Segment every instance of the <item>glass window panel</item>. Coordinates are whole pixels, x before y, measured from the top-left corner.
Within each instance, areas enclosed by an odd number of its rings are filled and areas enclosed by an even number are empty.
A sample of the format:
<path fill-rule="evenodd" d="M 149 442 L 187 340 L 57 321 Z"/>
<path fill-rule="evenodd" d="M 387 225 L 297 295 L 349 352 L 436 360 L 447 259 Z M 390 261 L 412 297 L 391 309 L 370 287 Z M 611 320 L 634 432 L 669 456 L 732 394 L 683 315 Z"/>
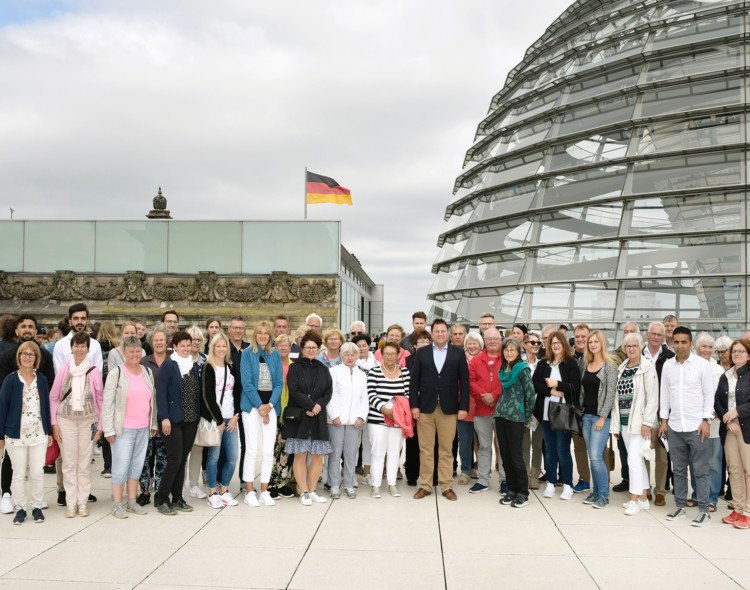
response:
<path fill-rule="evenodd" d="M 617 235 L 622 215 L 622 202 L 560 210 L 541 214 L 538 224 L 539 234 L 533 241 L 534 243 L 545 244 L 559 242 L 579 241 L 583 239 L 613 237 Z"/>
<path fill-rule="evenodd" d="M 514 285 L 523 279 L 523 273 L 526 263 L 526 253 L 521 251 L 513 253 L 491 256 L 484 256 L 470 262 L 458 283 L 458 288 L 462 289 L 509 285 Z"/>
<path fill-rule="evenodd" d="M 621 255 L 620 275 L 630 277 L 650 277 L 657 278 L 684 275 L 736 274 L 744 272 L 742 236 L 732 234 L 716 236 L 691 236 L 672 238 L 641 240 L 632 240 L 624 243 Z"/>
<path fill-rule="evenodd" d="M 741 32 L 742 22 L 742 15 L 735 14 L 715 16 L 702 20 L 695 21 L 690 17 L 694 15 L 689 15 L 690 20 L 680 22 L 656 29 L 653 44 L 654 50 L 687 43 L 694 43 L 711 38 L 727 36 Z"/>
<path fill-rule="evenodd" d="M 479 203 L 472 203 L 473 211 L 470 221 L 490 220 L 495 218 L 513 215 L 525 211 L 532 210 L 535 206 L 535 196 L 539 182 L 535 182 L 510 187 L 506 187 L 488 195 L 483 195 Z"/>
<path fill-rule="evenodd" d="M 93 272 L 95 268 L 95 221 L 26 221 L 24 245 L 24 272 L 53 272 L 57 270 L 69 270 L 77 272 Z"/>
<path fill-rule="evenodd" d="M 643 117 L 661 116 L 670 113 L 691 111 L 726 105 L 738 104 L 742 102 L 742 83 L 741 78 L 723 78 L 683 85 L 672 86 L 650 90 L 643 93 L 641 113 Z"/>
<path fill-rule="evenodd" d="M 663 57 L 648 62 L 648 72 L 646 76 L 646 82 L 655 82 L 687 77 L 708 72 L 725 70 L 742 66 L 742 51 L 740 46 L 719 46 L 696 50 L 694 54 Z"/>
<path fill-rule="evenodd" d="M 523 317 L 542 322 L 553 321 L 613 321 L 616 296 L 615 282 L 610 283 L 582 283 L 575 286 L 538 286 L 528 287 L 521 306 Z"/>
<path fill-rule="evenodd" d="M 486 166 L 479 172 L 472 171 L 461 175 L 457 180 L 458 186 L 469 187 L 476 191 L 515 181 L 535 174 L 539 168 L 544 158 L 543 152 L 539 151 L 521 157 L 517 157 L 500 162 L 493 162 Z"/>
<path fill-rule="evenodd" d="M 744 173 L 743 152 L 730 151 L 711 154 L 686 156 L 675 158 L 667 158 L 644 162 L 635 163 L 632 172 L 633 179 L 632 186 L 633 193 L 658 192 L 674 190 L 688 190 L 697 188 L 744 184 Z"/>
<path fill-rule="evenodd" d="M 563 206 L 578 202 L 583 202 L 620 196 L 623 189 L 626 177 L 627 167 L 623 165 L 593 169 L 556 176 L 545 180 L 542 186 L 541 206 Z"/>
<path fill-rule="evenodd" d="M 512 109 L 506 124 L 511 125 L 521 120 L 526 119 L 544 110 L 551 108 L 560 97 L 562 93 L 560 89 L 553 90 L 536 96 L 531 100 L 520 103 L 520 105 Z"/>
<path fill-rule="evenodd" d="M 683 197 L 666 197 L 641 199 L 631 203 L 632 209 L 628 233 L 676 233 L 697 232 L 710 230 L 723 231 L 745 228 L 745 219 L 743 203 L 745 198 L 744 193 L 731 193 L 715 195 L 694 195 Z"/>
<path fill-rule="evenodd" d="M 170 222 L 169 232 L 168 269 L 169 273 L 195 273 L 201 271 L 213 271 L 219 274 L 241 273 L 242 252 L 238 246 L 242 243 L 242 222 L 217 222 L 183 221 L 180 222 Z M 261 249 L 256 247 L 255 252 Z"/>
<path fill-rule="evenodd" d="M 573 72 L 575 68 L 576 63 L 574 59 L 568 59 L 559 64 L 553 65 L 548 69 L 543 70 L 539 72 L 539 76 L 535 83 L 535 88 L 541 88 L 547 84 L 564 76 Z"/>
<path fill-rule="evenodd" d="M 596 127 L 631 120 L 636 99 L 635 95 L 623 96 L 618 95 L 607 99 L 573 109 L 564 113 L 559 128 L 558 135 L 565 135 L 588 130 Z"/>
<path fill-rule="evenodd" d="M 301 222 L 279 222 L 263 221 L 259 222 L 245 221 L 242 225 L 242 274 L 265 274 L 275 271 L 285 271 L 291 274 L 337 274 L 337 267 L 340 253 L 339 228 L 339 221 Z"/>
<path fill-rule="evenodd" d="M 138 270 L 148 273 L 167 273 L 167 256 L 168 246 L 167 239 L 169 222 L 153 220 L 146 221 L 119 221 L 115 222 L 103 221 L 96 222 L 96 272 L 122 273 L 131 270 Z M 203 248 L 209 244 L 201 245 L 195 244 L 193 248 Z M 210 270 L 210 266 L 200 270 Z"/>
<path fill-rule="evenodd" d="M 7 272 L 20 272 L 24 270 L 24 224 L 27 222 L 21 221 L 0 221 L 0 235 L 2 235 L 3 243 L 2 248 L 0 248 L 0 270 Z"/>
<path fill-rule="evenodd" d="M 628 88 L 636 84 L 641 68 L 641 64 L 636 64 L 600 73 L 595 76 L 580 80 L 570 86 L 566 102 L 570 103 L 597 96 L 611 92 Z"/>
<path fill-rule="evenodd" d="M 464 238 L 458 241 L 452 242 L 450 237 L 441 247 L 433 265 L 433 269 L 437 265 L 452 259 L 456 258 L 462 254 L 468 240 Z"/>
<path fill-rule="evenodd" d="M 619 242 L 606 242 L 597 244 L 581 244 L 550 248 L 541 248 L 534 253 L 535 261 L 532 274 L 533 280 L 537 282 L 564 282 L 585 279 L 599 279 L 614 278 L 619 254 Z"/>
<path fill-rule="evenodd" d="M 553 149 L 548 169 L 553 170 L 601 162 L 624 157 L 630 140 L 630 130 L 614 131 L 604 135 L 598 134 L 583 138 L 570 143 L 558 145 Z"/>
<path fill-rule="evenodd" d="M 437 274 L 429 291 L 429 293 L 438 293 L 455 289 L 464 271 L 465 262 L 464 260 L 463 265 L 453 265 L 452 270 L 447 270 L 442 267 Z"/>
<path fill-rule="evenodd" d="M 464 318 L 459 318 L 456 314 L 456 310 L 460 302 L 461 301 L 457 300 L 434 302 L 430 310 L 429 317 L 439 317 L 445 319 L 447 322 L 452 323 L 456 321 L 462 321 Z"/>
<path fill-rule="evenodd" d="M 646 41 L 648 34 L 644 32 L 625 38 L 617 39 L 613 42 L 597 47 L 578 58 L 577 63 L 578 67 L 578 71 L 601 65 L 608 60 L 621 59 L 629 55 L 642 51 Z"/>
<path fill-rule="evenodd" d="M 742 142 L 743 132 L 743 115 L 739 113 L 730 113 L 687 118 L 669 121 L 657 121 L 638 129 L 638 140 L 635 144 L 635 154 L 639 155 L 672 151 L 679 151 Z"/>
<path fill-rule="evenodd" d="M 531 226 L 531 221 L 522 218 L 505 221 L 499 221 L 483 227 L 477 227 L 468 240 L 464 249 L 464 254 L 474 254 L 492 252 L 522 247 L 528 243 L 527 237 Z"/>
<path fill-rule="evenodd" d="M 487 144 L 484 148 L 479 147 L 469 150 L 471 160 L 478 161 L 498 156 L 538 142 L 545 138 L 552 126 L 552 120 L 548 119 L 543 121 L 521 127 L 503 134 Z"/>
<path fill-rule="evenodd" d="M 743 302 L 744 281 L 739 278 L 695 278 L 685 279 L 642 281 L 627 281 L 622 283 L 623 297 L 623 310 L 622 315 L 626 317 L 661 321 L 666 314 L 674 314 L 682 320 L 702 318 L 712 319 L 733 318 L 745 318 Z"/>
<path fill-rule="evenodd" d="M 457 316 L 464 318 L 474 324 L 478 324 L 481 314 L 487 312 L 491 312 L 495 317 L 496 324 L 500 325 L 514 322 L 518 311 L 518 305 L 520 301 L 523 289 L 498 289 L 496 294 L 488 296 L 477 296 L 469 297 L 465 296 L 461 299 L 457 309 Z"/>

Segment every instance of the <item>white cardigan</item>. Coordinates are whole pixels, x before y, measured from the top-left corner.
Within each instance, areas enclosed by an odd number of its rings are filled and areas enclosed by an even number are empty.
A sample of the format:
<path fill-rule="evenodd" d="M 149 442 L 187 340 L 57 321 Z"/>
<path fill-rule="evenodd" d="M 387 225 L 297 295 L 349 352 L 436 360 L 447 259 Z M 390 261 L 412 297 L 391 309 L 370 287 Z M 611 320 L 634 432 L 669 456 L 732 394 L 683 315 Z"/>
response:
<path fill-rule="evenodd" d="M 367 392 L 367 374 L 356 365 L 352 370 L 347 366 L 342 364 L 330 369 L 332 381 L 332 397 L 327 406 L 328 423 L 332 423 L 334 419 L 339 418 L 342 425 L 353 425 L 359 417 L 366 423 L 369 408 Z"/>
<path fill-rule="evenodd" d="M 634 377 L 634 390 L 628 424 L 628 434 L 639 434 L 643 425 L 653 428 L 658 424 L 657 418 L 659 403 L 659 384 L 655 364 L 644 356 L 642 356 L 640 365 Z M 611 433 L 620 433 L 619 393 L 612 410 Z M 618 367 L 618 381 L 629 362 L 628 358 Z"/>

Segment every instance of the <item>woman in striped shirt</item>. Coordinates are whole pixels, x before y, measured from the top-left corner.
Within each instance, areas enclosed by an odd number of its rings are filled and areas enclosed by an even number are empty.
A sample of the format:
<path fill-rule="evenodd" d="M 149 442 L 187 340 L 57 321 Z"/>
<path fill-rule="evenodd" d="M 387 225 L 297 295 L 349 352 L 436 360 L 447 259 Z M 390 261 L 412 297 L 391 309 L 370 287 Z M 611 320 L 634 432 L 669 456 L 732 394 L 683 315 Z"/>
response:
<path fill-rule="evenodd" d="M 402 429 L 394 424 L 390 426 L 385 423 L 385 417 L 393 419 L 393 397 L 402 395 L 408 399 L 410 378 L 408 369 L 399 365 L 398 360 L 401 346 L 395 341 L 387 341 L 381 348 L 383 363 L 372 368 L 368 373 L 367 386 L 369 403 L 368 430 L 372 448 L 371 466 L 372 498 L 381 498 L 380 487 L 382 482 L 383 466 L 386 458 L 387 479 L 390 493 L 393 497 L 400 497 L 396 484 L 399 460 L 403 441 Z"/>

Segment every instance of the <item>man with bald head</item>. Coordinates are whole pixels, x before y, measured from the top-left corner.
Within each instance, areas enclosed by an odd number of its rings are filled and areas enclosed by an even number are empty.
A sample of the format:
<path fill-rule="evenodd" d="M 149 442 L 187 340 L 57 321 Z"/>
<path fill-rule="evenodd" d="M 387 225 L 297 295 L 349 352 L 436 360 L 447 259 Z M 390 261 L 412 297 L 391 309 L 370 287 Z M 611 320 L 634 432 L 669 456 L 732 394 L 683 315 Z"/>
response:
<path fill-rule="evenodd" d="M 613 360 L 618 367 L 627 357 L 622 345 L 622 344 L 611 354 Z M 627 335 L 631 333 L 636 333 L 640 334 L 640 330 L 638 325 L 633 322 L 627 322 L 623 327 L 623 338 Z"/>

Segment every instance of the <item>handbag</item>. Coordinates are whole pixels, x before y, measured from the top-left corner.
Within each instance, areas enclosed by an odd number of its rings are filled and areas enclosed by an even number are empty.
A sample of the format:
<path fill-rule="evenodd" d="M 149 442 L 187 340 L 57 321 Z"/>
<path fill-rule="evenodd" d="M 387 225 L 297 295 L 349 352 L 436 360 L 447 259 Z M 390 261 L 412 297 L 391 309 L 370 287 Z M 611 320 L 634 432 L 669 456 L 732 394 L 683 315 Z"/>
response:
<path fill-rule="evenodd" d="M 45 462 L 44 466 L 49 466 L 54 465 L 56 461 L 60 455 L 60 448 L 57 441 L 53 439 L 52 445 L 48 446 L 46 452 Z"/>
<path fill-rule="evenodd" d="M 207 447 L 214 447 L 219 446 L 221 434 L 220 434 L 218 426 L 215 421 L 206 419 L 201 417 L 195 439 L 194 443 L 196 446 Z"/>
<path fill-rule="evenodd" d="M 567 403 L 550 403 L 548 411 L 549 422 L 551 430 L 556 431 L 569 432 L 575 434 L 582 434 L 582 420 L 584 411 L 582 407 Z"/>
<path fill-rule="evenodd" d="M 286 422 L 301 422 L 305 412 L 303 408 L 296 406 L 291 406 L 287 405 L 283 413 L 283 420 Z"/>
<path fill-rule="evenodd" d="M 608 447 L 607 445 L 604 450 L 603 457 L 605 463 L 610 471 L 614 471 L 615 465 L 615 453 L 612 444 L 612 434 L 609 437 Z"/>

